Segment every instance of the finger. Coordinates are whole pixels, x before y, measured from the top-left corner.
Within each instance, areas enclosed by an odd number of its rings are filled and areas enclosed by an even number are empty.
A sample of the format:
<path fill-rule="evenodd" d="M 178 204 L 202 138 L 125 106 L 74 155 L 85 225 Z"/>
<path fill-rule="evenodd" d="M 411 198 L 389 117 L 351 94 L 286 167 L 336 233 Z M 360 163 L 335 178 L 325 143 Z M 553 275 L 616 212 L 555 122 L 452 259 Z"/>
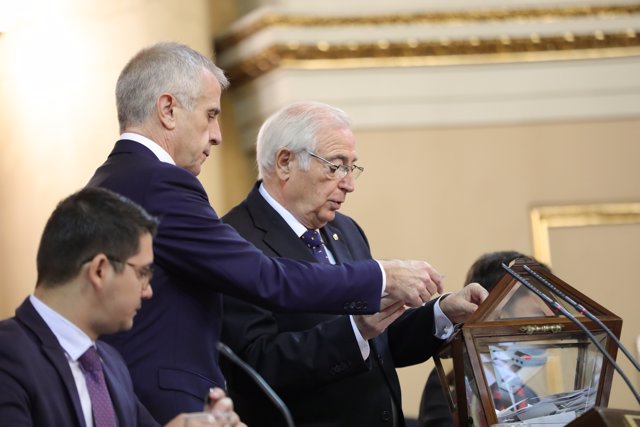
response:
<path fill-rule="evenodd" d="M 406 309 L 404 305 L 402 305 L 393 312 L 391 313 L 387 316 L 379 319 L 378 326 L 383 331 L 396 320 L 404 313 Z"/>
<path fill-rule="evenodd" d="M 390 305 L 389 305 L 382 310 L 376 315 L 378 315 L 382 318 L 384 318 L 394 313 L 398 308 L 403 307 L 404 307 L 404 302 L 402 301 L 397 301 Z"/>
<path fill-rule="evenodd" d="M 433 295 L 437 293 L 437 286 L 434 282 L 429 279 L 424 283 L 424 286 L 421 293 L 420 292 L 420 296 L 422 303 L 427 302 L 430 300 Z"/>
<path fill-rule="evenodd" d="M 428 274 L 430 279 L 436 287 L 434 292 L 432 292 L 432 295 L 436 293 L 442 294 L 444 289 L 443 284 L 444 275 L 442 275 L 433 267 L 430 264 L 426 263 L 427 269 Z"/>
<path fill-rule="evenodd" d="M 233 403 L 231 399 L 227 397 L 224 397 L 216 402 L 212 407 L 212 411 L 219 412 L 228 412 L 233 411 Z"/>
<path fill-rule="evenodd" d="M 383 311 L 389 307 L 397 303 L 403 304 L 402 303 L 404 302 L 397 300 L 397 299 L 390 296 L 384 296 L 381 298 L 380 311 Z"/>

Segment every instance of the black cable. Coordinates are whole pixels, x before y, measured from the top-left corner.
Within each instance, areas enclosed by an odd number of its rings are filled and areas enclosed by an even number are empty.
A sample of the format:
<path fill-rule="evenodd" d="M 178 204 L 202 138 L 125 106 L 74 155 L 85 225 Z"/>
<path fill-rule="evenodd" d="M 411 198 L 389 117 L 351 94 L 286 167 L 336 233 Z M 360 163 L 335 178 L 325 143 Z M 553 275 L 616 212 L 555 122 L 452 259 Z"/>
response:
<path fill-rule="evenodd" d="M 568 303 L 580 313 L 584 315 L 595 323 L 604 330 L 623 352 L 632 363 L 637 370 L 640 371 L 640 365 L 633 357 L 623 344 L 605 324 L 581 304 L 576 302 L 570 297 L 556 287 L 542 276 L 530 268 L 526 265 L 523 265 L 524 269 L 556 295 Z"/>
<path fill-rule="evenodd" d="M 217 342 L 217 349 L 230 360 L 248 374 L 253 380 L 269 398 L 279 410 L 282 414 L 288 427 L 295 427 L 291 414 L 287 406 L 261 375 L 253 368 L 239 357 L 225 344 L 221 342 Z"/>
<path fill-rule="evenodd" d="M 636 391 L 628 377 L 624 373 L 620 367 L 606 350 L 602 346 L 596 337 L 587 329 L 585 325 L 569 312 L 560 304 L 556 301 L 553 300 L 548 296 L 532 285 L 523 277 L 510 268 L 505 263 L 501 263 L 502 268 L 519 282 L 541 298 L 552 308 L 558 311 L 577 325 L 591 340 L 599 351 L 606 357 L 609 362 L 620 375 L 623 379 L 640 405 L 640 394 Z"/>

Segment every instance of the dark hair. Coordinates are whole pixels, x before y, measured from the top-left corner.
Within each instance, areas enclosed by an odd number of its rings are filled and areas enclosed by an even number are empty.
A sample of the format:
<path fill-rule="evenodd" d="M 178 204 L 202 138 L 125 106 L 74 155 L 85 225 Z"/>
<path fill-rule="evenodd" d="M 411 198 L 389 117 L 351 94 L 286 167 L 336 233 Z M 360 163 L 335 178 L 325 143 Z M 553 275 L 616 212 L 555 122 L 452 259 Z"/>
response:
<path fill-rule="evenodd" d="M 38 274 L 37 285 L 58 285 L 64 283 L 77 275 L 83 263 L 101 252 L 116 259 L 125 260 L 139 252 L 139 238 L 146 233 L 155 235 L 158 225 L 158 220 L 151 216 L 141 207 L 132 201 L 109 190 L 101 188 L 85 188 L 71 195 L 60 202 L 48 220 L 42 235 L 37 256 L 37 270 Z M 116 263 L 113 268 L 124 268 Z"/>
<path fill-rule="evenodd" d="M 496 285 L 505 272 L 501 265 L 503 263 L 508 264 L 515 259 L 523 257 L 542 265 L 548 269 L 545 265 L 537 261 L 533 258 L 516 251 L 498 251 L 485 254 L 481 256 L 473 263 L 468 272 L 465 281 L 465 285 L 476 281 L 489 291 Z"/>

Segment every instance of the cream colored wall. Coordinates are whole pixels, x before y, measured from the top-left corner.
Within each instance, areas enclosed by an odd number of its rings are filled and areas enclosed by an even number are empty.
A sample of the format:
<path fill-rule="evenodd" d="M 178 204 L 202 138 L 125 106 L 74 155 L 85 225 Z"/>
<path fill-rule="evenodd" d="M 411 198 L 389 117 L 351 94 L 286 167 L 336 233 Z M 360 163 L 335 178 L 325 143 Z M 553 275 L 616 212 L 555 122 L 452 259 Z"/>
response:
<path fill-rule="evenodd" d="M 82 187 L 110 151 L 118 135 L 114 90 L 118 74 L 129 58 L 142 47 L 159 41 L 172 40 L 183 42 L 205 53 L 211 52 L 209 1 L 203 0 L 190 0 L 187 8 L 181 0 L 130 0 L 107 1 L 65 0 L 34 0 L 23 3 L 29 6 L 14 27 L 0 36 L 0 98 L 2 102 L 0 125 L 2 130 L 0 168 L 0 318 L 11 315 L 14 309 L 33 288 L 35 283 L 35 256 L 39 237 L 48 216 L 59 200 Z M 220 180 L 214 178 L 220 159 L 213 156 L 202 175 L 212 193 L 222 192 Z"/>

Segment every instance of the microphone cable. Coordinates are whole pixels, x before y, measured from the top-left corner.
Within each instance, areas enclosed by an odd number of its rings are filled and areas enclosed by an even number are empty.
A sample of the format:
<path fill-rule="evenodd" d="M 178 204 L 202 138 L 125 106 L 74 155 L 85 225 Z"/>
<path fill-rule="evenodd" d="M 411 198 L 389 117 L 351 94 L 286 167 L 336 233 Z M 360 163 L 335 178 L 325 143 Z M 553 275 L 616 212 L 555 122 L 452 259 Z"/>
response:
<path fill-rule="evenodd" d="M 569 312 L 564 307 L 528 282 L 525 278 L 518 274 L 504 263 L 501 263 L 502 268 L 519 282 L 540 297 L 552 308 L 558 311 L 577 325 L 589 338 L 600 352 L 600 353 L 604 355 L 608 361 L 623 379 L 633 394 L 638 403 L 640 404 L 640 396 L 629 379 L 612 357 L 602 346 L 596 337 L 587 329 L 585 325 Z"/>
<path fill-rule="evenodd" d="M 282 414 L 286 422 L 287 427 L 295 427 L 291 414 L 287 406 L 267 382 L 257 371 L 238 356 L 225 344 L 219 341 L 216 346 L 218 350 L 236 365 L 242 369 L 259 387 L 269 398 Z"/>
<path fill-rule="evenodd" d="M 524 269 L 551 291 L 569 304 L 580 313 L 584 315 L 595 323 L 606 332 L 609 336 L 623 352 L 637 370 L 640 371 L 640 365 L 633 357 L 624 345 L 606 325 L 581 304 L 575 301 L 539 274 L 526 265 L 523 265 Z"/>

